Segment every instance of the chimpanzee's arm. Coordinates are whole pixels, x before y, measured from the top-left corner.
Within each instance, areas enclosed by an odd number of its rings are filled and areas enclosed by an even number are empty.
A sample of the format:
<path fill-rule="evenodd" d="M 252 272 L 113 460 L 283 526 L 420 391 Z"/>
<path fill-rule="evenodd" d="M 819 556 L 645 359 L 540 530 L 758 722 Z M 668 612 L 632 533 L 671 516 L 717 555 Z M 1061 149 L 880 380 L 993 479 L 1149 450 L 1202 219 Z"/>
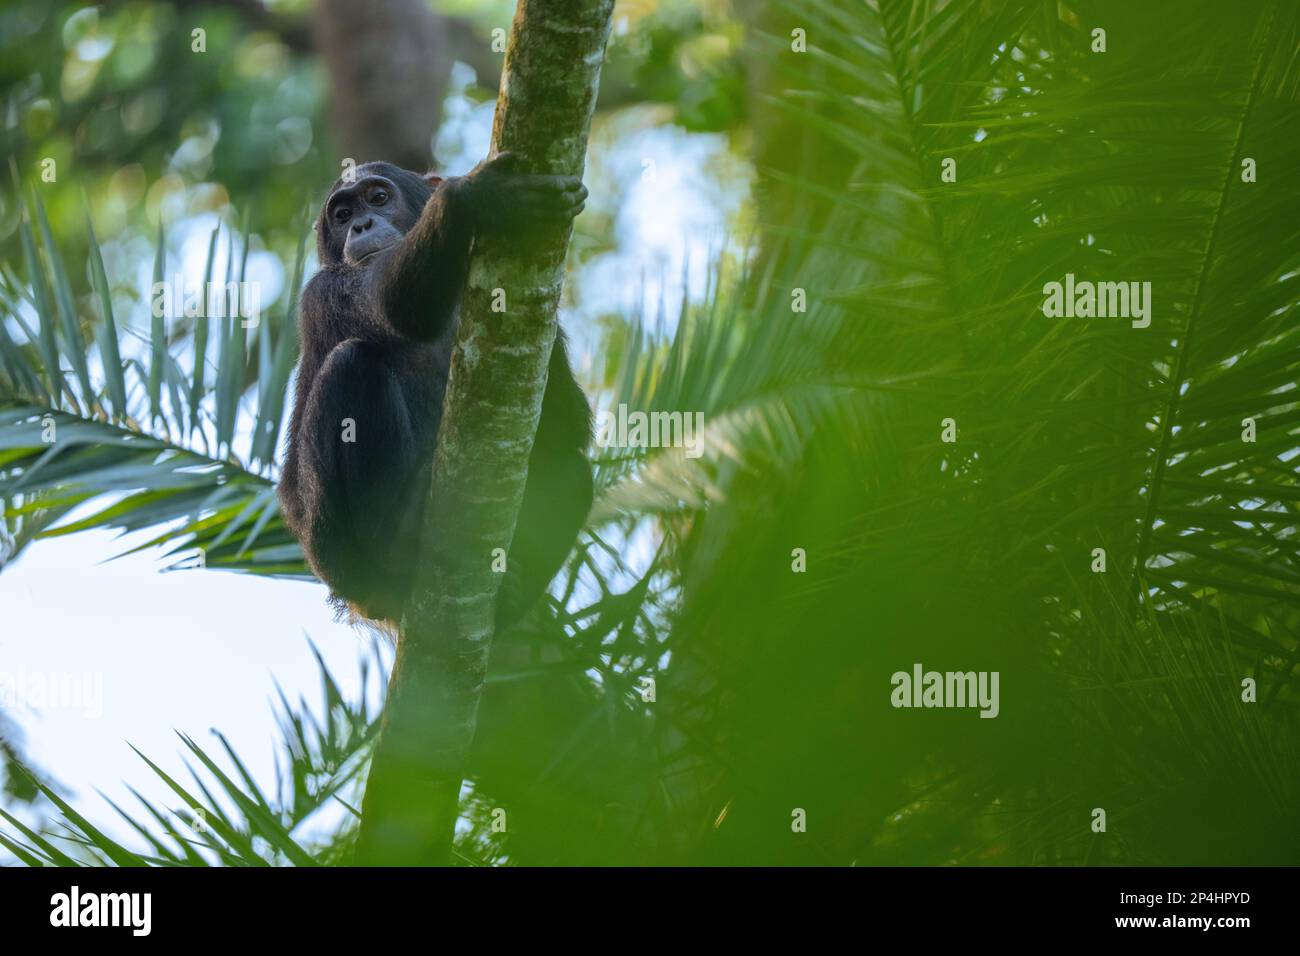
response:
<path fill-rule="evenodd" d="M 479 165 L 468 176 L 443 179 L 426 203 L 418 221 L 392 250 L 380 256 L 369 274 L 371 302 L 398 334 L 421 342 L 439 337 L 453 320 L 463 290 L 474 235 L 489 231 L 526 240 L 537 228 L 569 223 L 582 209 L 588 192 L 577 177 L 521 174 L 515 171 L 519 161 L 515 155 L 505 152 Z"/>
<path fill-rule="evenodd" d="M 453 320 L 465 280 L 474 227 L 467 177 L 455 177 L 442 180 L 427 202 L 417 223 L 389 254 L 381 256 L 370 274 L 372 301 L 393 328 L 402 336 L 419 341 L 429 341 L 439 336 Z"/>

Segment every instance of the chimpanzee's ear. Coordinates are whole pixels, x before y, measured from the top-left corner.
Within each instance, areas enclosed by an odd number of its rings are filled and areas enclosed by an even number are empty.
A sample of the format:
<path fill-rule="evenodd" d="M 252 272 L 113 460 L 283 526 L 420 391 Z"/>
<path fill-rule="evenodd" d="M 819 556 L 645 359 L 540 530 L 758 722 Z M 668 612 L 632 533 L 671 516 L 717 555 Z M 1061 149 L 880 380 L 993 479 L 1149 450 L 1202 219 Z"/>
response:
<path fill-rule="evenodd" d="M 439 184 L 444 180 L 444 177 L 432 172 L 427 172 L 422 177 L 431 189 L 436 189 Z"/>

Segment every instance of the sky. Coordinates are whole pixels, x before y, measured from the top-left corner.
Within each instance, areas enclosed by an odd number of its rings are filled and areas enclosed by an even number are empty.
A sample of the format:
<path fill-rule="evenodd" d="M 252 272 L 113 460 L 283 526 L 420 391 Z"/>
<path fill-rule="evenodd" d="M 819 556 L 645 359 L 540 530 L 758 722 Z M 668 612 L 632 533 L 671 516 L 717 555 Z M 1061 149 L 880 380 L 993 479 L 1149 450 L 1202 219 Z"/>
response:
<path fill-rule="evenodd" d="M 179 780 L 188 779 L 175 730 L 191 735 L 201 747 L 215 742 L 210 730 L 222 730 L 258 780 L 270 788 L 274 781 L 273 752 L 278 736 L 271 709 L 276 679 L 292 701 L 301 696 L 319 706 L 319 674 L 309 641 L 314 643 L 348 698 L 360 696 L 359 659 L 370 647 L 366 634 L 332 620 L 323 585 L 207 570 L 162 571 L 161 552 L 149 551 L 107 561 L 150 532 L 120 537 L 109 531 L 92 531 L 35 543 L 0 575 L 0 669 L 21 692 L 6 713 L 22 728 L 24 754 L 72 795 L 74 805 L 118 836 L 126 836 L 110 807 L 95 794 L 96 789 L 125 807 L 135 804 L 125 784 L 167 807 L 178 801 L 128 747 L 128 741 Z M 61 699 L 29 699 L 32 687 L 70 680 Z"/>

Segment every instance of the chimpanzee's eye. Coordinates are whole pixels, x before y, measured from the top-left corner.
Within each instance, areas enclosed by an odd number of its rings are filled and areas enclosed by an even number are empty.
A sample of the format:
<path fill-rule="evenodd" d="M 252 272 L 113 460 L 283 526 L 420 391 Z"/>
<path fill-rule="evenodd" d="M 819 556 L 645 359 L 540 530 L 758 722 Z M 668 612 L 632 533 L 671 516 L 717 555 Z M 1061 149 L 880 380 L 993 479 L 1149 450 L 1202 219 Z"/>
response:
<path fill-rule="evenodd" d="M 371 193 L 369 200 L 371 204 L 377 206 L 385 204 L 388 200 L 389 196 L 388 191 L 382 188 L 378 188 Z"/>
<path fill-rule="evenodd" d="M 339 206 L 334 213 L 335 222 L 343 223 L 347 222 L 351 217 L 351 210 L 346 206 Z"/>

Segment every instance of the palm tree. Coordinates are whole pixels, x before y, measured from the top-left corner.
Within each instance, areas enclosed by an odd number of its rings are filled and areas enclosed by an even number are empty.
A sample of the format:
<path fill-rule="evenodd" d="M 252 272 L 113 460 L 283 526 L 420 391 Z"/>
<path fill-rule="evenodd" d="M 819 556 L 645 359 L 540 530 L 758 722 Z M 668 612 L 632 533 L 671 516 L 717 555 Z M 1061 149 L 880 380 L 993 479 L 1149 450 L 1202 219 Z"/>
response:
<path fill-rule="evenodd" d="M 1296 12 L 1284 4 L 1162 9 L 1126 4 L 879 2 L 782 5 L 768 60 L 778 66 L 766 102 L 789 118 L 773 135 L 804 134 L 767 178 L 785 218 L 769 223 L 758 304 L 738 350 L 689 362 L 694 388 L 667 383 L 648 404 L 704 409 L 726 454 L 649 463 L 625 507 L 651 506 L 673 488 L 693 489 L 700 504 L 673 549 L 687 596 L 670 637 L 698 709 L 689 755 L 700 762 L 697 820 L 722 819 L 701 850 L 709 860 L 1226 862 L 1295 859 L 1296 523 L 1295 189 L 1242 177 L 1246 160 L 1285 170 L 1294 158 Z M 1001 672 L 1002 712 L 996 720 L 888 707 L 889 676 L 915 664 Z M 1084 280 L 1149 280 L 1155 292 L 1150 328 L 1122 319 L 1049 319 L 1042 310 L 1045 285 L 1072 273 Z M 808 810 L 808 836 L 776 832 L 795 807 Z M 1111 816 L 1105 837 L 1089 826 L 1097 807 Z M 806 32 L 807 53 L 792 51 L 791 27 Z M 807 573 L 791 571 L 792 549 L 806 553 Z M 1258 701 L 1243 702 L 1244 679 L 1258 682 Z"/>

